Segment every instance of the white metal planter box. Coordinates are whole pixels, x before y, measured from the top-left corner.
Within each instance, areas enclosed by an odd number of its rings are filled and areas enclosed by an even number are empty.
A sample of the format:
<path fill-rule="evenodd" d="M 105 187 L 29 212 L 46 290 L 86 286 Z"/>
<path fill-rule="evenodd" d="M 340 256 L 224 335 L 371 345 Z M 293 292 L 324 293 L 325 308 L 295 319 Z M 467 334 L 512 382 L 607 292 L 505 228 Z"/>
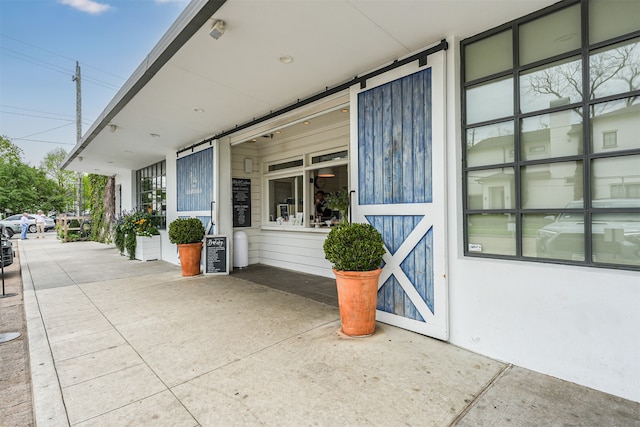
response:
<path fill-rule="evenodd" d="M 157 260 L 161 260 L 161 248 L 160 235 L 155 235 L 150 237 L 142 236 L 136 236 L 136 242 L 135 259 L 143 261 Z"/>

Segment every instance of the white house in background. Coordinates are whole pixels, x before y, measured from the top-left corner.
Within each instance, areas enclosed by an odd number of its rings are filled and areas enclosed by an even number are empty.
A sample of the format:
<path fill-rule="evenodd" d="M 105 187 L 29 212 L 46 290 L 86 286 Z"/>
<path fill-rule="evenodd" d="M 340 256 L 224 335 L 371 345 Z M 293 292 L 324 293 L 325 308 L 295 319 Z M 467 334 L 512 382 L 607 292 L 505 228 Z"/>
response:
<path fill-rule="evenodd" d="M 639 113 L 640 3 L 622 0 L 487 0 L 470 2 L 345 0 L 292 2 L 288 1 L 193 0 L 132 76 L 66 159 L 65 168 L 116 176 L 118 209 L 147 209 L 164 225 L 181 216 L 196 216 L 233 244 L 234 232 L 247 232 L 249 265 L 259 263 L 331 277 L 331 271 L 321 249 L 332 214 L 318 219 L 314 207 L 315 192 L 351 191 L 351 219 L 372 224 L 382 232 L 388 250 L 378 295 L 378 320 L 449 342 L 468 350 L 640 402 L 640 166 Z M 178 264 L 176 251 L 162 229 L 162 257 Z"/>

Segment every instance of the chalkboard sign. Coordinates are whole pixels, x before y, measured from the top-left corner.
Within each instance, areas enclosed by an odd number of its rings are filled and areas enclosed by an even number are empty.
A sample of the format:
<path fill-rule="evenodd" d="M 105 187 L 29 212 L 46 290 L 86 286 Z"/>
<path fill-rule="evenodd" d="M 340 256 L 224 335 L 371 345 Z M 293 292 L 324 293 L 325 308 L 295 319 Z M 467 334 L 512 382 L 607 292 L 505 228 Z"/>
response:
<path fill-rule="evenodd" d="M 228 270 L 228 258 L 227 256 L 228 252 L 227 237 L 219 235 L 207 235 L 205 238 L 205 274 L 227 274 Z"/>
<path fill-rule="evenodd" d="M 232 181 L 233 207 L 233 227 L 251 227 L 251 179 L 233 178 Z"/>

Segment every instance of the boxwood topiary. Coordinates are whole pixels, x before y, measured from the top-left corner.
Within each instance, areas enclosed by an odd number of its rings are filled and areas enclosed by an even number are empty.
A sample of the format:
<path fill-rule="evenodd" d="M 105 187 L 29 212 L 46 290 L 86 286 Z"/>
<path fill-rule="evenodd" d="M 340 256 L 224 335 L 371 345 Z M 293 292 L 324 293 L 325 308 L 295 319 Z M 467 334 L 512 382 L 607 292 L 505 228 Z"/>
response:
<path fill-rule="evenodd" d="M 351 224 L 341 224 L 331 230 L 326 239 L 323 246 L 326 259 L 332 263 L 335 270 L 344 271 L 370 271 L 378 269 L 382 263 L 382 258 L 385 252 L 384 242 L 381 235 L 372 225 L 355 223 Z"/>
<path fill-rule="evenodd" d="M 175 244 L 185 244 L 202 242 L 205 232 L 204 226 L 200 220 L 196 218 L 179 218 L 170 223 L 168 234 L 170 241 Z"/>

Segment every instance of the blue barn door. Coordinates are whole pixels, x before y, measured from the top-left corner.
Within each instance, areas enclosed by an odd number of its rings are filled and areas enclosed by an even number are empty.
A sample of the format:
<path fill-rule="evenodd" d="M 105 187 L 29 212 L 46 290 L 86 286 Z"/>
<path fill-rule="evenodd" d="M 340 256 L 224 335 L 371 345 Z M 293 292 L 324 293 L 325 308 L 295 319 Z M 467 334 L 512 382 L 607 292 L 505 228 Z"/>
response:
<path fill-rule="evenodd" d="M 366 89 L 353 89 L 351 94 L 353 133 L 351 152 L 351 168 L 358 173 L 352 174 L 351 188 L 355 193 L 352 198 L 352 212 L 355 222 L 369 222 L 381 232 L 387 249 L 378 289 L 377 320 L 443 340 L 448 340 L 448 312 L 446 272 L 445 200 L 446 192 L 444 120 L 444 52 L 429 56 L 428 66 L 418 68 L 417 63 L 406 66 L 367 82 Z"/>

